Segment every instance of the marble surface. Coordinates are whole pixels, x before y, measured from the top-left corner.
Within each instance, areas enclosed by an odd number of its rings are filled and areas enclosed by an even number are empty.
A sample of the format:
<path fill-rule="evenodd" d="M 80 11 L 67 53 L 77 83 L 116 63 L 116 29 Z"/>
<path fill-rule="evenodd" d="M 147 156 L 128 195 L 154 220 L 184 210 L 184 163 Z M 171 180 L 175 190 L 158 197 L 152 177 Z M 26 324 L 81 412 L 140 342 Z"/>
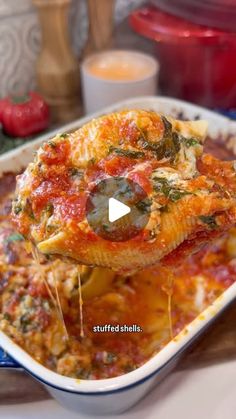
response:
<path fill-rule="evenodd" d="M 235 391 L 236 385 L 236 361 L 233 361 L 210 367 L 186 371 L 178 371 L 172 374 L 157 387 L 146 397 L 130 410 L 122 415 L 112 417 L 115 419 L 155 419 L 200 419 L 235 419 L 236 403 Z M 6 419 L 41 419 L 43 414 L 44 419 L 95 419 L 91 417 L 86 416 L 66 410 L 53 400 L 47 400 L 47 401 L 23 404 L 0 406 L 0 417 Z"/>

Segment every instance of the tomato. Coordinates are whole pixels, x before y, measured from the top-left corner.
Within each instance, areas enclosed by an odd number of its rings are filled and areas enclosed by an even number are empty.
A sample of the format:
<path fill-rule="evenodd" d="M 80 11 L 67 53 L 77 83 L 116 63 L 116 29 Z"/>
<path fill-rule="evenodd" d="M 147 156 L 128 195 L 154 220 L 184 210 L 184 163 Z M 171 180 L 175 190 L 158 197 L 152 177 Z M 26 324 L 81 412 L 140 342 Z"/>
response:
<path fill-rule="evenodd" d="M 34 213 L 38 215 L 42 209 L 46 207 L 48 203 L 53 203 L 53 200 L 57 198 L 66 194 L 66 192 L 70 187 L 70 181 L 67 175 L 59 176 L 55 172 L 51 171 L 50 176 L 47 173 L 47 179 L 40 180 L 33 185 L 32 192 L 32 208 Z"/>
<path fill-rule="evenodd" d="M 130 179 L 134 182 L 135 182 L 148 194 L 151 192 L 152 188 L 151 183 L 148 176 L 145 172 L 136 170 L 138 171 L 134 172 L 133 172 L 129 175 L 129 179 Z"/>
<path fill-rule="evenodd" d="M 119 176 L 123 174 L 127 169 L 131 169 L 134 165 L 134 161 L 131 159 L 127 157 L 121 156 L 123 157 L 117 156 L 115 156 L 104 161 L 104 167 L 105 173 L 106 173 L 111 176 Z"/>
<path fill-rule="evenodd" d="M 121 125 L 119 131 L 119 137 L 125 139 L 125 143 L 126 142 L 132 145 L 135 145 L 140 136 L 140 131 L 135 124 L 134 124 L 129 120 L 124 120 Z"/>
<path fill-rule="evenodd" d="M 77 221 L 78 222 L 82 221 L 85 215 L 87 196 L 84 192 L 80 192 L 79 194 L 66 197 L 61 197 L 54 200 L 55 208 L 56 206 L 56 211 L 58 211 L 61 216 L 63 220 L 67 219 L 72 219 Z"/>
<path fill-rule="evenodd" d="M 50 142 L 45 144 L 43 148 L 44 153 L 41 156 L 42 161 L 49 165 L 65 163 L 69 155 L 70 149 L 70 145 L 68 141 L 62 141 L 58 143 L 53 144 L 55 143 L 50 144 Z"/>
<path fill-rule="evenodd" d="M 1 100 L 0 101 L 0 121 L 6 133 L 14 137 L 26 137 L 35 134 L 44 130 L 49 126 L 49 108 L 45 101 L 38 93 L 34 92 L 29 92 L 28 96 L 21 98 L 15 98 L 7 97 Z"/>

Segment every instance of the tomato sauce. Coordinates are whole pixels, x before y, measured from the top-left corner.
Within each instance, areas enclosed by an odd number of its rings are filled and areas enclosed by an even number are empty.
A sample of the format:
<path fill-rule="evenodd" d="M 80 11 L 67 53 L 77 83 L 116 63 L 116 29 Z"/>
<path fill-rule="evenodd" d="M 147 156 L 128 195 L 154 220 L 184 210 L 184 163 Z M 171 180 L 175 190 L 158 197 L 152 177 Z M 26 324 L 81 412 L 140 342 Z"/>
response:
<path fill-rule="evenodd" d="M 83 319 L 84 337 L 81 337 L 81 325 L 78 282 L 78 265 L 41 256 L 41 271 L 30 253 L 26 251 L 24 239 L 14 229 L 9 217 L 11 199 L 14 188 L 14 175 L 8 174 L 0 181 L 0 328 L 35 359 L 42 364 L 59 374 L 81 379 L 100 379 L 118 376 L 136 369 L 157 353 L 230 286 L 236 281 L 236 229 L 232 230 L 221 238 L 217 237 L 217 231 L 199 232 L 166 258 L 167 263 L 176 267 L 173 283 L 167 285 L 167 270 L 159 267 L 153 267 L 128 277 L 123 277 L 114 274 L 111 280 L 107 280 L 108 272 L 101 270 L 97 279 L 88 292 L 91 275 L 96 271 L 86 267 L 81 274 L 83 302 Z M 90 166 L 81 173 L 72 170 L 66 138 L 58 148 L 46 146 L 43 151 L 43 161 L 51 167 L 45 175 L 42 167 L 38 167 L 40 175 L 40 182 L 34 185 L 32 201 L 33 216 L 37 216 L 43 207 L 48 212 L 59 211 L 62 222 L 68 216 L 75 226 L 84 216 L 87 183 L 101 179 L 104 167 L 107 175 L 114 176 L 121 176 L 132 168 L 131 159 L 126 156 L 108 156 L 100 162 L 91 162 Z M 142 186 L 145 191 L 149 192 L 149 169 L 141 166 L 143 159 L 139 159 L 140 166 L 128 175 Z M 51 296 L 56 297 L 56 284 L 68 336 L 66 338 L 64 327 L 56 305 Z M 132 143 L 138 140 L 138 133 L 131 127 L 122 126 L 123 135 L 128 136 Z M 191 246 L 195 245 L 196 237 L 199 244 L 208 241 L 204 248 L 189 257 Z M 198 179 L 198 187 L 204 186 L 204 169 L 202 165 L 203 176 Z M 217 167 L 214 168 L 211 176 L 217 176 Z M 96 236 L 93 234 L 87 239 L 96 240 Z M 45 208 L 49 200 L 53 207 Z M 183 255 L 181 260 L 178 251 Z M 47 284 L 42 280 L 42 274 Z M 58 175 L 66 173 L 64 177 Z M 102 281 L 105 285 L 101 289 Z"/>
<path fill-rule="evenodd" d="M 83 319 L 84 337 L 81 337 L 81 328 L 78 285 L 78 269 L 77 265 L 59 260 L 48 260 L 42 255 L 40 269 L 30 253 L 26 251 L 24 240 L 14 229 L 9 218 L 9 201 L 13 195 L 9 191 L 9 181 L 14 186 L 13 177 L 7 174 L 5 186 L 1 181 L 2 195 L 0 203 L 0 243 L 0 328 L 39 362 L 57 373 L 76 378 L 89 379 L 100 379 L 118 376 L 136 369 L 158 352 L 174 337 L 236 280 L 236 230 L 232 231 L 182 262 L 176 270 L 171 290 L 171 299 L 170 312 L 168 316 L 169 292 L 167 288 L 167 270 L 159 267 L 154 267 L 126 278 L 115 275 L 112 281 L 106 281 L 106 273 L 101 272 L 101 282 L 105 280 L 106 286 L 97 295 L 94 288 L 99 281 L 93 284 L 90 297 L 85 287 L 92 272 L 91 268 L 86 268 L 81 275 L 83 302 Z M 64 201 L 71 218 L 83 216 L 77 213 L 77 198 L 72 194 L 65 202 L 63 197 L 54 198 L 54 203 L 63 211 Z M 65 338 L 65 330 L 57 309 L 49 294 L 55 295 L 53 277 L 55 277 L 68 338 Z M 9 261 L 9 255 L 13 252 L 16 256 Z M 171 315 L 172 331 L 170 327 L 169 316 Z M 108 327 L 114 327 L 115 331 L 107 330 Z M 80 198 L 84 203 L 83 192 Z M 47 284 L 42 280 L 42 274 Z"/>

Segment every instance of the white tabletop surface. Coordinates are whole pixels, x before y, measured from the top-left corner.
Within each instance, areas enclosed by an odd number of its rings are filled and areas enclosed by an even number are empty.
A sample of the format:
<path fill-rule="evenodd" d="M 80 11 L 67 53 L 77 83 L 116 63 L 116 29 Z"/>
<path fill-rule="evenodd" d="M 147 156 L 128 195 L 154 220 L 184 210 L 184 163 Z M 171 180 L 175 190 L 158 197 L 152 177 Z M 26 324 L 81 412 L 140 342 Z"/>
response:
<path fill-rule="evenodd" d="M 236 419 L 236 361 L 233 362 L 228 362 L 215 366 L 193 370 L 174 372 L 148 395 L 148 396 L 127 412 L 122 415 L 112 417 L 119 419 L 192 419 Z M 0 406 L 0 419 L 93 419 L 94 418 L 65 410 L 58 403 L 53 400 L 49 400 L 44 402 L 39 402 L 24 404 Z"/>

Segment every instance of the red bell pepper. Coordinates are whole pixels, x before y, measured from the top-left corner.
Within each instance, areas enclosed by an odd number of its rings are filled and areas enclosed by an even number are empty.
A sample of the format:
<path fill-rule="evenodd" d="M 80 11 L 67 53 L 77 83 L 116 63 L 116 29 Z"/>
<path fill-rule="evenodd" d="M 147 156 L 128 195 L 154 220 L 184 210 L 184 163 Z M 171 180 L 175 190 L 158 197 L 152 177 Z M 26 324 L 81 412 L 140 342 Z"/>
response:
<path fill-rule="evenodd" d="M 30 92 L 26 97 L 7 97 L 0 100 L 0 122 L 2 125 L 5 132 L 9 135 L 15 137 L 27 137 L 42 131 L 49 126 L 49 108 L 45 101 L 38 93 L 34 92 Z"/>

